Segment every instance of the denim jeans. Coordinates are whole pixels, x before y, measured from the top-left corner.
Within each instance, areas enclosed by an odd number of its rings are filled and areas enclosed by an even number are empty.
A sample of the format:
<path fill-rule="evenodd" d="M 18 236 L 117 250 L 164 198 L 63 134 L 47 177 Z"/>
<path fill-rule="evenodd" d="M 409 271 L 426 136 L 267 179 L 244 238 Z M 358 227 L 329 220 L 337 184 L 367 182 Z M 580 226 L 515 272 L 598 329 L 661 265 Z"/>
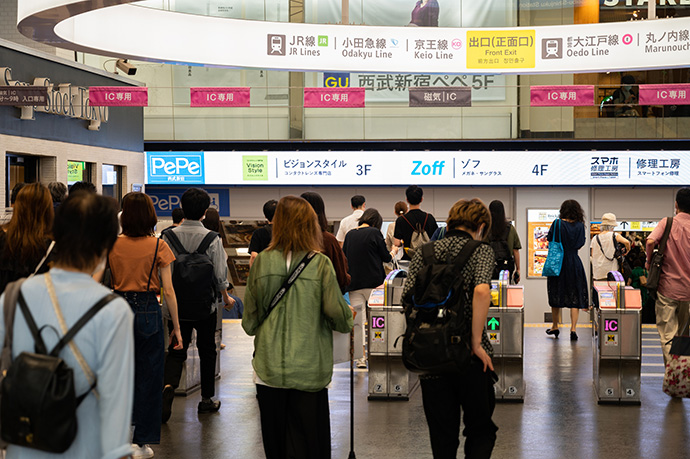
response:
<path fill-rule="evenodd" d="M 135 367 L 134 402 L 133 408 L 132 423 L 134 427 L 133 443 L 140 444 L 160 444 L 162 397 L 165 351 L 165 339 L 163 328 L 161 308 L 154 292 L 118 292 L 126 299 L 135 314 L 134 321 Z"/>

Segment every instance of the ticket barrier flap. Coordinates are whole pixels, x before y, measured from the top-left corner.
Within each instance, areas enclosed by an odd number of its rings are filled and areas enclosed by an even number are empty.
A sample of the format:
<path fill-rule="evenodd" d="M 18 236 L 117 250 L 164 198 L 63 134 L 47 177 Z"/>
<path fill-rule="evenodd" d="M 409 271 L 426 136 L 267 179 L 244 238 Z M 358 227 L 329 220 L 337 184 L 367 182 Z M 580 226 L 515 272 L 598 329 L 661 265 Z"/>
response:
<path fill-rule="evenodd" d="M 523 287 L 500 282 L 497 287 L 501 292 L 499 296 L 502 307 L 491 307 L 487 316 L 487 335 L 494 351 L 493 364 L 499 379 L 495 386 L 496 401 L 524 401 L 525 387 L 523 373 L 524 341 L 524 302 Z"/>
<path fill-rule="evenodd" d="M 406 325 L 401 302 L 402 292 L 407 272 L 396 270 L 389 273 L 384 284 L 384 304 L 380 306 L 369 305 L 368 337 L 369 351 L 369 369 L 368 373 L 369 387 L 368 399 L 392 399 L 407 400 L 412 391 L 418 387 L 418 375 L 409 372 L 402 362 L 402 341 L 398 340 L 396 348 L 396 341 L 405 331 Z"/>

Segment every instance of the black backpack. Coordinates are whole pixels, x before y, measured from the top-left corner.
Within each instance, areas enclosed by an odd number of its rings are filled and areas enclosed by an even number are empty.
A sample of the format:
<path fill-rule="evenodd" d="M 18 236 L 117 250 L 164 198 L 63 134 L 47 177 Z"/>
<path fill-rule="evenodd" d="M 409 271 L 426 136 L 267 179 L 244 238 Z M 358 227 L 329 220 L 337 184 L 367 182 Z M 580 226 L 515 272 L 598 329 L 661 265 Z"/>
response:
<path fill-rule="evenodd" d="M 489 244 L 493 250 L 496 264 L 492 277 L 492 279 L 498 279 L 501 271 L 507 270 L 511 273 L 514 271 L 515 265 L 513 254 L 512 254 L 507 242 L 510 230 L 510 224 L 507 225 L 501 239 L 495 240 L 489 240 Z"/>
<path fill-rule="evenodd" d="M 187 252 L 174 231 L 169 231 L 165 234 L 176 254 L 172 277 L 173 285 L 177 301 L 179 319 L 186 321 L 195 321 L 207 319 L 211 314 L 213 305 L 216 301 L 219 293 L 216 286 L 213 261 L 206 253 L 212 242 L 218 237 L 218 233 L 210 231 L 204 238 L 197 249 L 191 253 Z"/>
<path fill-rule="evenodd" d="M 406 319 L 406 330 L 403 339 L 402 360 L 407 369 L 413 372 L 438 374 L 449 373 L 462 373 L 470 366 L 471 350 L 470 336 L 471 324 L 466 323 L 465 306 L 471 301 L 469 293 L 465 290 L 462 269 L 481 242 L 468 240 L 455 259 L 437 260 L 434 254 L 433 242 L 421 247 L 425 267 L 418 272 L 414 286 L 403 300 Z"/>
<path fill-rule="evenodd" d="M 11 348 L 13 336 L 14 314 L 17 302 L 8 297 L 4 309 L 4 315 L 6 319 L 5 341 L 3 351 L 3 369 L 7 372 L 2 376 L 0 414 L 2 440 L 8 443 L 52 453 L 63 453 L 71 446 L 77 434 L 78 426 L 76 412 L 81 403 L 96 385 L 96 380 L 87 392 L 79 396 L 75 394 L 73 370 L 59 356 L 60 351 L 68 344 L 87 322 L 112 300 L 119 297 L 115 294 L 106 295 L 86 312 L 60 340 L 49 353 L 41 336 L 44 326 L 39 329 L 26 303 L 20 290 L 22 280 L 8 286 L 6 296 L 18 297 L 19 305 L 35 341 L 35 353 L 23 352 L 11 362 Z"/>

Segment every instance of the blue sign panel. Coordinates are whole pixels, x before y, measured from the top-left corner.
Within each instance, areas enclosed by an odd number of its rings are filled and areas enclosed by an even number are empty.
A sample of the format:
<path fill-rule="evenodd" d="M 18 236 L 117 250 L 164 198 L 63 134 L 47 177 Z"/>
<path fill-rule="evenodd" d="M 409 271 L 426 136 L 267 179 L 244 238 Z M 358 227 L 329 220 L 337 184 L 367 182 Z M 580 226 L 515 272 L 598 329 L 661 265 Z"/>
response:
<path fill-rule="evenodd" d="M 324 80 L 324 87 L 333 88 L 343 88 L 350 87 L 350 73 L 333 73 L 325 72 L 323 76 Z"/>
<path fill-rule="evenodd" d="M 190 187 L 174 187 L 146 186 L 146 193 L 152 199 L 156 213 L 158 217 L 168 217 L 172 215 L 172 210 L 181 206 L 181 195 Z M 211 207 L 217 209 L 221 217 L 230 217 L 229 192 L 229 188 L 213 187 L 200 187 L 208 192 L 211 199 Z"/>
<path fill-rule="evenodd" d="M 146 152 L 147 162 L 147 184 L 205 184 L 204 152 Z"/>

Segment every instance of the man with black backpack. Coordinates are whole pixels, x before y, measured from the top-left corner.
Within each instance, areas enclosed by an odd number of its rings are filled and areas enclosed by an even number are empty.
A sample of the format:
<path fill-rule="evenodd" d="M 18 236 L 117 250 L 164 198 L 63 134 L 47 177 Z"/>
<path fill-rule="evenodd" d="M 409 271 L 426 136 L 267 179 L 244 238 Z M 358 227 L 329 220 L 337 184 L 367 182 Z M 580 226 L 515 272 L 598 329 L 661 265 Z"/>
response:
<path fill-rule="evenodd" d="M 409 211 L 405 214 L 398 217 L 395 224 L 394 239 L 394 245 L 404 248 L 403 260 L 411 260 L 416 252 L 424 243 L 428 242 L 438 227 L 435 219 L 433 215 L 421 210 L 421 203 L 423 200 L 423 189 L 415 185 L 411 185 L 406 190 L 406 197 L 409 204 Z"/>
<path fill-rule="evenodd" d="M 175 343 L 171 343 L 168 349 L 165 366 L 162 421 L 165 423 L 170 418 L 175 389 L 179 383 L 193 329 L 197 331 L 196 342 L 199 354 L 200 365 L 201 395 L 202 399 L 198 406 L 198 413 L 218 412 L 221 402 L 212 398 L 215 394 L 215 383 L 216 351 L 215 334 L 217 318 L 216 298 L 221 295 L 225 306 L 231 305 L 232 301 L 227 294 L 227 257 L 218 234 L 205 228 L 201 221 L 210 205 L 210 197 L 206 191 L 196 188 L 190 188 L 181 196 L 181 205 L 186 218 L 181 225 L 166 232 L 162 236 L 174 252 L 176 260 L 173 264 L 173 285 L 177 299 L 181 333 L 184 347 L 180 350 L 174 350 Z"/>
<path fill-rule="evenodd" d="M 461 409 L 463 413 L 465 444 L 465 457 L 489 458 L 495 444 L 497 428 L 491 418 L 495 406 L 494 383 L 497 379 L 491 360 L 492 348 L 485 331 L 485 325 L 491 301 L 490 282 L 494 264 L 494 255 L 488 244 L 479 242 L 491 224 L 490 212 L 479 199 L 457 201 L 450 210 L 447 223 L 448 231 L 442 240 L 424 245 L 413 258 L 403 292 L 403 297 L 407 326 L 402 348 L 404 363 L 408 369 L 419 373 L 424 406 L 434 458 L 456 457 L 459 444 Z"/>

